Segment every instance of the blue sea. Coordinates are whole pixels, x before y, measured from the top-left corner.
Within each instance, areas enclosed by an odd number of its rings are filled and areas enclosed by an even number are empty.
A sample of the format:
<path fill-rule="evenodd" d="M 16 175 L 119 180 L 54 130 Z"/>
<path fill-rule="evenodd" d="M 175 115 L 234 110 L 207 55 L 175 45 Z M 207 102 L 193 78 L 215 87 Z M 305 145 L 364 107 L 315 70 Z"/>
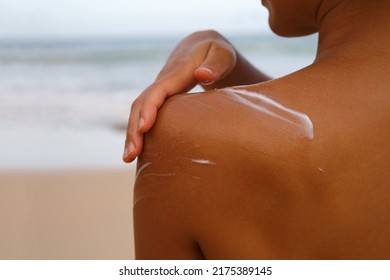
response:
<path fill-rule="evenodd" d="M 60 39 L 52 40 L 0 40 L 0 169 L 52 169 L 75 168 L 114 168 L 126 166 L 121 161 L 122 151 L 130 104 L 142 90 L 152 83 L 171 51 L 181 39 L 173 37 L 159 38 L 145 38 Z M 228 38 L 242 54 L 261 70 L 275 78 L 297 70 L 310 64 L 314 58 L 317 40 L 316 36 L 293 39 L 280 38 L 272 35 L 247 35 Z M 193 91 L 202 91 L 198 87 Z"/>

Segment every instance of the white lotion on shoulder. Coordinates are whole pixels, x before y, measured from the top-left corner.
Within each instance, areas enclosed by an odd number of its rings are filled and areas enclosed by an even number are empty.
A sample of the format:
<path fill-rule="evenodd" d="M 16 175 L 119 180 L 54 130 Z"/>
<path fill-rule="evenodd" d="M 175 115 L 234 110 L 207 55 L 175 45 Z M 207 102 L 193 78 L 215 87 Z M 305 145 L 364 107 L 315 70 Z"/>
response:
<path fill-rule="evenodd" d="M 232 89 L 228 88 L 223 90 L 230 93 L 232 93 L 242 103 L 266 114 L 288 123 L 297 127 L 303 132 L 305 137 L 312 139 L 314 138 L 313 124 L 310 118 L 305 114 L 287 107 L 266 96 L 259 93 L 245 90 L 237 89 Z M 244 97 L 248 97 L 257 101 L 253 102 Z"/>
<path fill-rule="evenodd" d="M 153 163 L 150 162 L 146 162 L 148 163 L 143 164 L 138 170 L 136 174 L 136 178 L 138 177 L 143 170 L 147 167 Z"/>
<path fill-rule="evenodd" d="M 177 174 L 173 172 L 165 173 L 152 173 L 142 174 L 141 176 L 141 172 L 143 172 L 145 168 L 146 168 L 152 164 L 151 162 L 146 162 L 148 163 L 143 164 L 138 170 L 136 174 L 136 178 L 140 177 L 138 176 L 147 177 L 153 176 L 158 177 L 165 177 L 174 176 Z"/>
<path fill-rule="evenodd" d="M 193 159 L 190 161 L 197 164 L 208 165 L 215 165 L 216 163 L 210 160 L 202 159 Z"/>

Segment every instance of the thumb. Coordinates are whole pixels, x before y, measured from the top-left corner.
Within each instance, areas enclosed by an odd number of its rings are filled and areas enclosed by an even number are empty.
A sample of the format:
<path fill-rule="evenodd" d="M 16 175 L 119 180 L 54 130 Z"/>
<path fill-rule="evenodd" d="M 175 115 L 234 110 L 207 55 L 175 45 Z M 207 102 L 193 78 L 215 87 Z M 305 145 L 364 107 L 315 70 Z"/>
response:
<path fill-rule="evenodd" d="M 224 45 L 220 45 L 213 43 L 209 49 L 204 60 L 200 66 L 194 71 L 194 76 L 197 81 L 202 85 L 210 85 L 217 81 L 221 80 L 229 74 L 234 68 L 236 64 L 236 56 L 234 48 L 230 45 L 224 42 Z"/>

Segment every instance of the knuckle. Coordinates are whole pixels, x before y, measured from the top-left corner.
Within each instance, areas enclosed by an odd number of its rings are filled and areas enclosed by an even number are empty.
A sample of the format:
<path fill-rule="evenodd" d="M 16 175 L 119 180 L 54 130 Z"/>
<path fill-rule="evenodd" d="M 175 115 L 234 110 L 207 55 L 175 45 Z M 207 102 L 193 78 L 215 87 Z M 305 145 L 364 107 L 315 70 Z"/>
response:
<path fill-rule="evenodd" d="M 205 35 L 212 37 L 221 37 L 221 35 L 218 31 L 211 29 L 206 29 L 208 30 L 199 31 L 201 32 Z"/>
<path fill-rule="evenodd" d="M 205 30 L 197 31 L 193 33 L 188 37 L 202 38 L 206 39 L 217 38 L 222 38 L 222 35 L 217 31 L 212 29 L 209 29 Z"/>

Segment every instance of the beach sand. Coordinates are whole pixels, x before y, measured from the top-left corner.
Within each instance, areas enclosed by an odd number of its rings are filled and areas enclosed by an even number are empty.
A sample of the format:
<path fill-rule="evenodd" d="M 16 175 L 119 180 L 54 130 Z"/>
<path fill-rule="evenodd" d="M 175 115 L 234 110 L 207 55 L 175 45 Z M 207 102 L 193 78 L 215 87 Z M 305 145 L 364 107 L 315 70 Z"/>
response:
<path fill-rule="evenodd" d="M 134 178 L 134 168 L 111 170 L 74 170 L 52 171 L 0 171 L 0 259 L 134 259 L 132 219 L 132 198 Z"/>

